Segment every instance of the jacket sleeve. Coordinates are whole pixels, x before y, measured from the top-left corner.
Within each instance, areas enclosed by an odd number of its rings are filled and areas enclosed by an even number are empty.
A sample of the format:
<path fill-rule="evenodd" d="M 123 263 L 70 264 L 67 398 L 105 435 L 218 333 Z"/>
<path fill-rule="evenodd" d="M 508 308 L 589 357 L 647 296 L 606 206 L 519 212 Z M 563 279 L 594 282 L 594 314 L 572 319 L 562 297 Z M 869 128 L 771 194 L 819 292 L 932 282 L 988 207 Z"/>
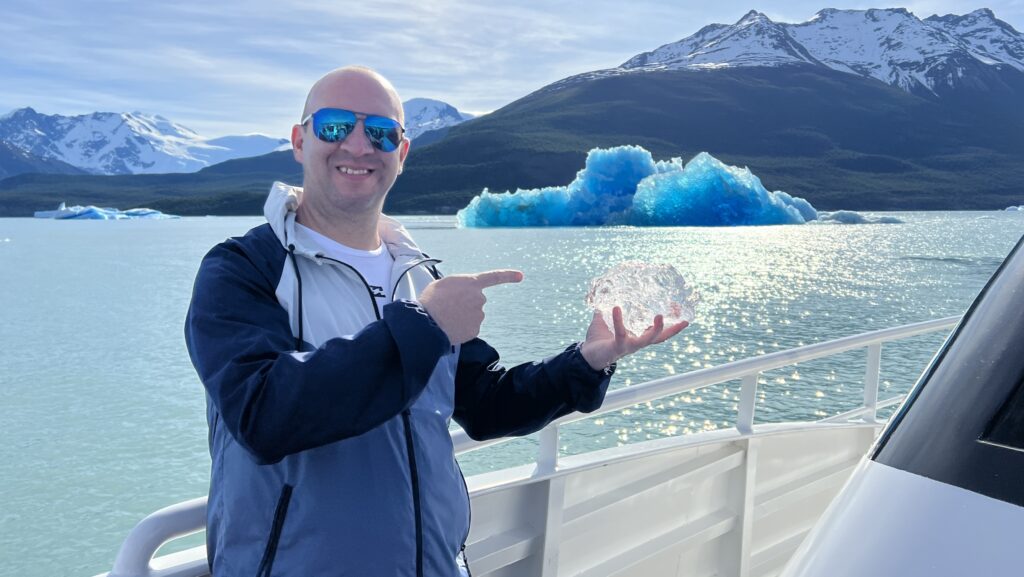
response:
<path fill-rule="evenodd" d="M 506 436 L 522 436 L 538 431 L 552 421 L 573 411 L 590 412 L 597 409 L 602 403 L 615 366 L 599 371 L 592 369 L 574 344 L 561 353 L 539 362 L 527 363 L 507 369 L 500 365 L 497 351 L 481 339 L 474 339 L 461 346 L 455 384 L 455 404 L 453 417 L 474 440 L 484 440 Z"/>
<path fill-rule="evenodd" d="M 423 390 L 439 358 L 450 346 L 445 334 L 416 303 L 401 301 L 383 307 L 383 319 L 369 324 L 352 338 L 333 338 L 311 352 L 297 352 L 287 313 L 278 302 L 273 285 L 239 247 L 229 242 L 215 247 L 205 258 L 198 273 L 185 326 L 185 338 L 190 357 L 225 428 L 261 464 L 274 463 L 291 454 L 364 433 L 408 408 Z"/>

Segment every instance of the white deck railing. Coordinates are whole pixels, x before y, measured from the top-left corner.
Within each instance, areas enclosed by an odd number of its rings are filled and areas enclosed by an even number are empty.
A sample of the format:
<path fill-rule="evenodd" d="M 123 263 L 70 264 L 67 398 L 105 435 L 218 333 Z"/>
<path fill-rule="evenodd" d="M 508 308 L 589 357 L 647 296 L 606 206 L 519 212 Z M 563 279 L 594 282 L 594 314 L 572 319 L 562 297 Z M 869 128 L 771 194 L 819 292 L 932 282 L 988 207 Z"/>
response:
<path fill-rule="evenodd" d="M 719 366 L 668 377 L 609 392 L 601 408 L 590 414 L 575 413 L 565 416 L 548 425 L 540 434 L 535 475 L 546 475 L 556 470 L 558 463 L 558 442 L 560 425 L 598 416 L 671 395 L 687 392 L 737 379 L 742 381 L 735 427 L 741 434 L 753 434 L 758 379 L 763 372 L 862 348 L 868 349 L 862 405 L 856 409 L 817 421 L 821 423 L 849 422 L 856 419 L 875 424 L 877 410 L 901 402 L 903 395 L 879 401 L 878 390 L 882 344 L 955 327 L 961 317 L 955 316 L 876 331 L 732 362 Z M 180 577 L 204 575 L 207 570 L 203 548 L 152 559 L 159 548 L 169 541 L 203 530 L 205 526 L 206 496 L 161 509 L 142 520 L 124 541 L 108 577 Z M 471 439 L 460 429 L 452 433 L 456 455 L 504 442 L 509 439 L 498 439 L 480 442 Z"/>
<path fill-rule="evenodd" d="M 671 395 L 687 392 L 737 379 L 742 379 L 738 414 L 734 426 L 743 433 L 751 433 L 753 424 L 757 387 L 760 374 L 766 371 L 866 347 L 868 355 L 865 376 L 863 403 L 858 409 L 822 420 L 822 422 L 835 422 L 864 417 L 874 421 L 877 410 L 901 402 L 902 395 L 878 402 L 881 344 L 950 328 L 956 325 L 961 317 L 955 316 L 870 332 L 745 359 L 718 366 L 663 378 L 609 392 L 601 408 L 591 414 L 575 413 L 560 418 L 541 431 L 537 466 L 548 465 L 553 469 L 557 464 L 558 429 L 560 425 L 594 417 Z M 507 441 L 508 437 L 481 442 L 472 440 L 461 428 L 452 434 L 456 455 Z"/>

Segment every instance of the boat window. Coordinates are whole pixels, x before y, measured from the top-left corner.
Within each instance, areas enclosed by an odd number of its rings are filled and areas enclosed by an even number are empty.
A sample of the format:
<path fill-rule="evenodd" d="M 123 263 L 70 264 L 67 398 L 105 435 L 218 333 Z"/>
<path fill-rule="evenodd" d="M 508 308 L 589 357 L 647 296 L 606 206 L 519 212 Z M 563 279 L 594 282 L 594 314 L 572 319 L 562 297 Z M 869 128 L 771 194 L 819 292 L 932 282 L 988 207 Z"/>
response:
<path fill-rule="evenodd" d="M 1024 264 L 1024 241 L 1023 237 L 980 294 L 892 422 L 878 442 L 874 458 L 876 462 L 1010 503 L 1024 507 L 1024 357 L 1020 352 L 1024 337 Z"/>
<path fill-rule="evenodd" d="M 996 414 L 995 418 L 990 423 L 982 440 L 988 442 L 1024 451 L 1024 382 L 1021 382 Z"/>

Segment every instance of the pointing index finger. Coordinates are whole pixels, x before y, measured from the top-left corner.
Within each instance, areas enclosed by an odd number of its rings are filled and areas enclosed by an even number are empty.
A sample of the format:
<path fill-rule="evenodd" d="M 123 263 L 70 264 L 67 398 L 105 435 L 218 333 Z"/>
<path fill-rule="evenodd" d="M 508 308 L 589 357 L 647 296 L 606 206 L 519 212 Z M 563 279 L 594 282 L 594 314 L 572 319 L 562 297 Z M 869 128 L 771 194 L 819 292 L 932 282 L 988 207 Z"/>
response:
<path fill-rule="evenodd" d="M 521 271 L 515 270 L 505 269 L 503 270 L 495 270 L 479 273 L 474 276 L 481 289 L 508 283 L 517 283 L 522 281 L 524 275 Z"/>

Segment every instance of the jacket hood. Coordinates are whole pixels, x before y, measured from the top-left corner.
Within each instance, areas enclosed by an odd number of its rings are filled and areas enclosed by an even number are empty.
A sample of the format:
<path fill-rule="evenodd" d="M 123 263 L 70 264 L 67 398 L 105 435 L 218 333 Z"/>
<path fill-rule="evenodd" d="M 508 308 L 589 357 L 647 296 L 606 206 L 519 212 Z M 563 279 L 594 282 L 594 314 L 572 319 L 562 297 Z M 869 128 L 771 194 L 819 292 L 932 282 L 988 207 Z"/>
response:
<path fill-rule="evenodd" d="M 295 244 L 295 253 L 316 259 L 316 251 L 311 248 L 296 244 L 295 225 L 296 211 L 301 202 L 303 188 L 276 181 L 272 186 L 264 207 L 264 215 L 278 239 L 287 250 L 291 244 Z M 383 242 L 393 257 L 405 257 L 420 258 L 424 256 L 403 225 L 391 217 L 381 214 L 378 220 L 378 232 Z"/>

